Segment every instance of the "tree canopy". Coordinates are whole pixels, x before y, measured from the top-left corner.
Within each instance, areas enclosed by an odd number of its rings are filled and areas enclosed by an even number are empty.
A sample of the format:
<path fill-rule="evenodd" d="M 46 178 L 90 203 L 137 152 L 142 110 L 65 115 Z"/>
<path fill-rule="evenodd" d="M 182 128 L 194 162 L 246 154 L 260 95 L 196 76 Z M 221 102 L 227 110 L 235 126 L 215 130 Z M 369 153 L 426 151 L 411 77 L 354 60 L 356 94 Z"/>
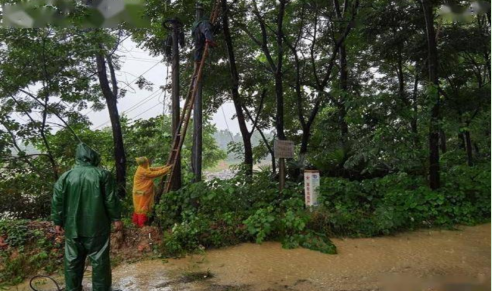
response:
<path fill-rule="evenodd" d="M 278 173 L 273 145 L 273 139 L 289 139 L 296 143 L 296 157 L 288 163 L 289 180 L 298 181 L 304 168 L 318 168 L 324 176 L 361 180 L 402 173 L 423 177 L 432 189 L 439 189 L 441 174 L 461 165 L 476 166 L 490 160 L 490 2 L 422 0 L 414 1 L 370 0 L 322 1 L 222 0 L 215 3 L 221 6 L 216 39 L 219 46 L 211 51 L 204 75 L 204 113 L 209 118 L 225 101 L 234 103 L 234 120 L 239 124 L 241 141 L 228 148 L 242 157 L 245 173 L 251 177 L 254 163 L 268 156 L 272 159 L 272 178 Z M 125 88 L 115 75 L 124 60 L 117 46 L 127 37 L 154 56 L 165 56 L 166 39 L 171 32 L 162 24 L 168 18 L 179 18 L 183 23 L 185 42 L 181 55 L 181 79 L 185 85 L 191 76 L 192 40 L 189 33 L 195 14 L 195 3 L 187 1 L 158 1 L 148 0 L 144 17 L 150 20 L 151 28 L 132 28 L 125 25 L 112 29 L 80 29 L 76 27 L 62 28 L 54 26 L 32 29 L 0 29 L 0 153 L 3 177 L 0 189 L 33 196 L 36 188 L 47 189 L 70 164 L 71 146 L 81 139 L 104 152 L 104 165 L 116 170 L 124 189 L 130 185 L 127 169 L 139 153 L 150 153 L 161 163 L 165 162 L 171 136 L 168 117 L 160 116 L 146 120 L 127 120 L 117 112 L 117 101 L 125 96 Z M 91 130 L 92 121 L 80 111 L 84 109 L 101 110 L 108 106 L 112 122 L 109 128 Z M 204 152 L 205 165 L 211 165 L 223 156 L 212 137 L 215 128 L 207 122 Z M 142 88 L 151 85 L 143 77 L 135 83 Z M 215 2 L 204 1 L 205 12 L 210 12 Z M 25 152 L 25 145 L 36 147 L 36 153 Z M 186 144 L 184 152 L 188 155 L 190 146 Z M 141 138 L 146 144 L 136 147 Z"/>

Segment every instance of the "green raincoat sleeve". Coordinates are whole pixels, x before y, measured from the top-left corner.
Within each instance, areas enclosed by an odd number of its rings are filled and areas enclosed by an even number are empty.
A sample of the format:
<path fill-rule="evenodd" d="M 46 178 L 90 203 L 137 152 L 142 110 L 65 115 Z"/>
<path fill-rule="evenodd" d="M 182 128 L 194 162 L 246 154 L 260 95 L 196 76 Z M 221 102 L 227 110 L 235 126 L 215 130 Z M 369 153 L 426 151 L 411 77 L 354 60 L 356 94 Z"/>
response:
<path fill-rule="evenodd" d="M 68 173 L 65 173 L 65 174 L 61 176 L 55 184 L 54 187 L 54 191 L 52 199 L 52 209 L 51 218 L 55 225 L 62 226 L 63 226 L 64 219 L 65 215 L 64 210 L 64 195 L 65 195 L 64 191 L 65 177 L 66 177 Z"/>
<path fill-rule="evenodd" d="M 104 192 L 104 201 L 108 216 L 112 222 L 117 221 L 121 219 L 121 203 L 116 193 L 116 184 L 114 179 L 110 172 L 105 171 L 103 172 Z"/>

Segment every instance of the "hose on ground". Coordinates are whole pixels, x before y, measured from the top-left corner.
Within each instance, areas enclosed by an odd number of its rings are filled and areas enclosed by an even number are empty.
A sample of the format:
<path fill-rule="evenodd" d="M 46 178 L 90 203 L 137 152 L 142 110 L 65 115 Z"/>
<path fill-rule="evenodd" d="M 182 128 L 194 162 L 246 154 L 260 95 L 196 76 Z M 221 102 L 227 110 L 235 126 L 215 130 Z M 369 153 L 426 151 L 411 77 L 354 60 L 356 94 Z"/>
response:
<path fill-rule="evenodd" d="M 65 289 L 60 287 L 56 280 L 49 276 L 45 275 L 39 275 L 32 277 L 29 284 L 31 289 L 34 291 L 41 291 L 35 288 L 33 285 L 34 280 L 36 279 L 43 278 L 47 278 L 51 280 L 56 286 L 57 287 L 57 291 L 62 291 Z M 88 268 L 88 264 L 89 260 L 87 259 L 86 259 L 84 271 L 84 273 L 86 272 Z"/>
<path fill-rule="evenodd" d="M 33 284 L 33 283 L 35 279 L 44 278 L 50 279 L 55 285 L 57 289 L 57 291 L 63 291 L 62 287 L 61 289 L 60 287 L 56 280 L 49 276 L 43 275 L 39 275 L 32 277 L 29 283 L 30 287 L 33 291 L 40 291 L 34 287 Z"/>

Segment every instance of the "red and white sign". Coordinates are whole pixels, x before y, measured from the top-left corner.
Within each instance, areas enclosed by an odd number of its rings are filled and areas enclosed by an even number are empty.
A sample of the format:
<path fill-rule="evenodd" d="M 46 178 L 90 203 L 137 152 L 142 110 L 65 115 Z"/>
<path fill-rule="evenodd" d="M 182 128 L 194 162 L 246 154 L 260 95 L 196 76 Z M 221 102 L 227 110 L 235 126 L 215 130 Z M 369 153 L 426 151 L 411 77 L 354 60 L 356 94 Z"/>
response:
<path fill-rule="evenodd" d="M 318 198 L 320 182 L 320 178 L 319 171 L 315 170 L 305 170 L 304 173 L 305 198 L 305 205 L 309 207 L 312 206 L 317 206 L 318 204 Z"/>

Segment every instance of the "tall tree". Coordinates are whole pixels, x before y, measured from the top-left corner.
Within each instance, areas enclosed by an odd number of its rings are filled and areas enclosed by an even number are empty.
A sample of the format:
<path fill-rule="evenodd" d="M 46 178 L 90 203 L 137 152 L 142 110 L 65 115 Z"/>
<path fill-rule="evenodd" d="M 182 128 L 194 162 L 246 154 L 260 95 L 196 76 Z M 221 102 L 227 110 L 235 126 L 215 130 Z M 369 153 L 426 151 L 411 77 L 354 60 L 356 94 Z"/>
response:
<path fill-rule="evenodd" d="M 102 93 L 105 99 L 110 118 L 113 137 L 114 151 L 114 156 L 116 168 L 116 180 L 118 188 L 118 195 L 123 198 L 126 194 L 126 170 L 127 164 L 120 118 L 118 110 L 117 101 L 119 92 L 118 89 L 118 83 L 116 77 L 115 70 L 111 54 L 112 52 L 108 53 L 101 43 L 99 45 L 99 50 L 96 54 L 97 74 Z M 108 66 L 111 78 L 111 88 L 107 72 L 107 68 Z M 117 49 L 114 47 L 113 51 Z"/>
<path fill-rule="evenodd" d="M 266 58 L 268 65 L 268 69 L 274 78 L 276 102 L 275 125 L 277 133 L 277 137 L 282 140 L 286 139 L 284 127 L 284 96 L 283 75 L 284 53 L 284 34 L 283 30 L 285 13 L 288 2 L 287 0 L 279 0 L 277 5 L 275 7 L 274 22 L 276 22 L 276 28 L 273 33 L 273 40 L 269 39 L 272 37 L 267 32 L 273 30 L 268 22 L 269 21 L 266 16 L 261 13 L 256 0 L 253 0 L 252 12 L 260 29 L 261 34 L 258 38 L 247 25 L 241 25 L 240 27 L 261 50 Z M 272 5 L 272 3 L 263 2 L 263 6 Z M 274 52 L 271 47 L 272 43 L 276 43 Z"/>
<path fill-rule="evenodd" d="M 295 106 L 302 131 L 300 150 L 300 157 L 302 162 L 307 151 L 313 125 L 319 112 L 329 100 L 336 103 L 341 115 L 346 116 L 342 100 L 337 100 L 325 91 L 322 84 L 313 80 L 318 78 L 317 67 L 325 65 L 324 70 L 327 85 L 335 68 L 337 56 L 346 52 L 341 50 L 347 37 L 354 26 L 354 22 L 358 7 L 358 1 L 345 1 L 343 12 L 338 11 L 335 17 L 329 17 L 325 5 L 315 2 L 308 4 L 301 2 L 295 11 L 296 21 L 291 29 L 294 33 L 293 37 L 285 36 L 285 41 L 293 57 L 294 75 Z M 315 98 L 309 98 L 305 85 L 307 85 L 318 91 Z M 343 117 L 340 124 L 341 131 L 344 138 L 348 131 L 348 127 Z M 346 74 L 346 56 L 343 55 L 344 62 L 340 66 Z M 319 23 L 330 22 L 326 26 Z M 338 26 L 336 22 L 344 24 Z M 330 33 L 334 37 L 327 37 Z M 338 0 L 334 3 L 339 6 Z M 341 78 L 347 82 L 347 78 Z M 340 31 L 335 30 L 341 27 Z M 308 115 L 306 112 L 309 108 Z"/>
<path fill-rule="evenodd" d="M 439 189 L 441 184 L 440 177 L 439 148 L 439 135 L 440 103 L 439 81 L 438 70 L 438 55 L 436 33 L 434 25 L 434 15 L 435 3 L 431 0 L 421 0 L 421 4 L 424 16 L 426 27 L 426 34 L 428 54 L 428 76 L 430 85 L 428 91 L 431 107 L 431 116 L 429 132 L 429 149 L 430 153 L 429 158 L 429 180 L 430 188 L 434 190 Z"/>
<path fill-rule="evenodd" d="M 244 152 L 244 165 L 246 174 L 251 176 L 253 171 L 253 149 L 251 141 L 251 138 L 255 130 L 263 105 L 264 98 L 265 98 L 266 91 L 265 89 L 261 95 L 261 99 L 259 108 L 255 119 L 250 119 L 253 121 L 251 132 L 248 128 L 245 113 L 246 109 L 239 93 L 239 75 L 236 63 L 236 60 L 231 32 L 229 22 L 229 8 L 227 4 L 227 0 L 221 0 L 223 14 L 222 15 L 222 21 L 224 38 L 226 43 L 231 79 L 231 95 L 234 105 L 237 119 L 243 142 Z"/>

